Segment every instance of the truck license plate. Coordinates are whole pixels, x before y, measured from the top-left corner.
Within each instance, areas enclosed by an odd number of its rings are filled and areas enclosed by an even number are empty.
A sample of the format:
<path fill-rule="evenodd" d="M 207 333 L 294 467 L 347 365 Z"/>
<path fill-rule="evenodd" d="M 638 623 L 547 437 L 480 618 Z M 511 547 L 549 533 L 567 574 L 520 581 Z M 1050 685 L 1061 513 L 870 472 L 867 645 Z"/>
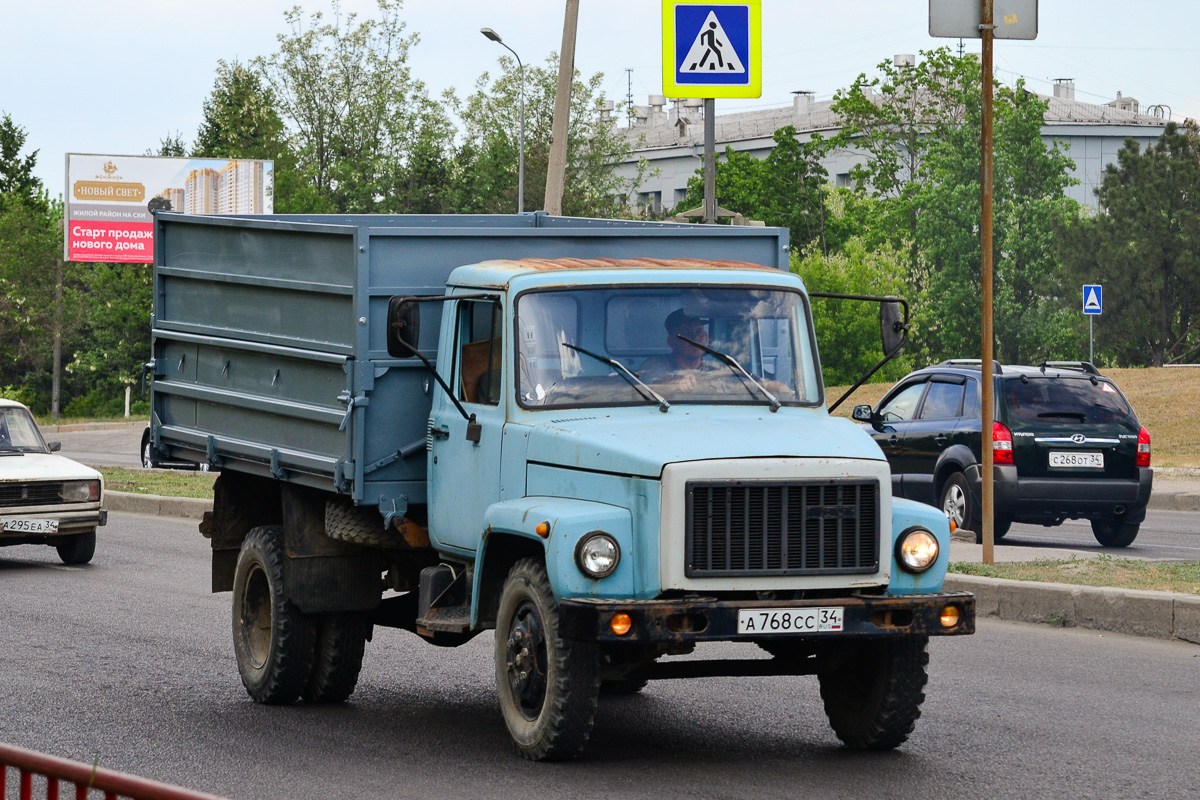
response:
<path fill-rule="evenodd" d="M 738 634 L 760 635 L 765 634 L 829 632 L 843 630 L 843 607 L 814 607 L 812 608 L 740 609 L 738 613 Z"/>
<path fill-rule="evenodd" d="M 29 533 L 54 533 L 58 532 L 59 521 L 54 519 L 0 518 L 0 523 L 5 531 Z"/>
<path fill-rule="evenodd" d="M 1103 454 L 1098 452 L 1049 452 L 1049 466 L 1053 468 L 1104 468 Z"/>

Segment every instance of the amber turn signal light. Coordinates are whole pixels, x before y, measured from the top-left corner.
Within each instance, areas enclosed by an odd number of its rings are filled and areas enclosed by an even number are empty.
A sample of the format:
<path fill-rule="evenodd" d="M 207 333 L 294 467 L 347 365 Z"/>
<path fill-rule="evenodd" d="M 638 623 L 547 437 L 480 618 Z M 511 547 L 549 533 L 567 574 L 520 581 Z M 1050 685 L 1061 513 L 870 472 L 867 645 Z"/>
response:
<path fill-rule="evenodd" d="M 550 526 L 548 522 L 543 521 L 537 524 L 535 530 L 538 535 L 543 538 L 549 537 Z"/>
<path fill-rule="evenodd" d="M 630 616 L 625 613 L 615 613 L 611 620 L 610 626 L 613 633 L 619 636 L 624 636 L 632 629 L 632 621 Z"/>
<path fill-rule="evenodd" d="M 953 628 L 958 624 L 960 617 L 960 613 L 956 606 L 948 605 L 941 611 L 940 622 L 944 628 Z"/>

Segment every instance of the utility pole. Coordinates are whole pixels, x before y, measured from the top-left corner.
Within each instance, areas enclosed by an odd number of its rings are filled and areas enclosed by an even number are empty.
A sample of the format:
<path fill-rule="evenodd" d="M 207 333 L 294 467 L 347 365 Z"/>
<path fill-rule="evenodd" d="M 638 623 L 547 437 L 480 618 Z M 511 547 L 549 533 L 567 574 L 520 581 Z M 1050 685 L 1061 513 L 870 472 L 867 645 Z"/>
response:
<path fill-rule="evenodd" d="M 547 175 L 544 207 L 549 215 L 561 215 L 565 177 L 570 108 L 574 68 L 574 58 L 579 5 L 579 0 L 566 0 L 564 27 L 552 129 L 552 138 Z"/>
<path fill-rule="evenodd" d="M 51 412 L 51 418 L 59 419 L 61 412 L 62 337 L 63 317 L 62 299 L 63 293 L 63 261 L 61 254 L 56 260 L 54 299 L 53 345 Z M 63 221 L 59 220 L 58 226 L 60 237 L 63 231 Z"/>
<path fill-rule="evenodd" d="M 982 299 L 981 372 L 982 394 L 982 483 L 981 492 L 982 560 L 985 565 L 994 564 L 994 507 L 993 436 L 994 419 L 993 348 L 993 92 L 994 0 L 982 0 L 982 109 L 983 113 L 981 141 L 981 265 Z"/>

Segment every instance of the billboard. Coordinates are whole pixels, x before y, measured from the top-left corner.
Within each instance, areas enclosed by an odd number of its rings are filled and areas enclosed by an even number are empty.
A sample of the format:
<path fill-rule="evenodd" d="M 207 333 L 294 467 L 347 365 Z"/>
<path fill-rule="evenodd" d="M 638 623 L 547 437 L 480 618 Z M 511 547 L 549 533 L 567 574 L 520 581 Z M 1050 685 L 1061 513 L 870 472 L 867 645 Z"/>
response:
<path fill-rule="evenodd" d="M 273 161 L 265 160 L 67 154 L 64 241 L 64 259 L 73 261 L 153 263 L 153 210 L 169 210 L 187 213 L 244 215 L 273 213 Z"/>

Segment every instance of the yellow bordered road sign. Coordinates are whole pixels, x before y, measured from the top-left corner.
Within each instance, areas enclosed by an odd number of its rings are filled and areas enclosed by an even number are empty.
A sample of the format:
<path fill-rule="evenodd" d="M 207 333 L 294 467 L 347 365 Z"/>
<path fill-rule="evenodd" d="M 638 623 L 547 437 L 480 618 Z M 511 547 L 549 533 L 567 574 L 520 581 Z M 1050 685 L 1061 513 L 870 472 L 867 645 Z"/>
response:
<path fill-rule="evenodd" d="M 761 96 L 761 0 L 663 0 L 663 61 L 664 95 L 673 98 L 756 98 Z"/>

